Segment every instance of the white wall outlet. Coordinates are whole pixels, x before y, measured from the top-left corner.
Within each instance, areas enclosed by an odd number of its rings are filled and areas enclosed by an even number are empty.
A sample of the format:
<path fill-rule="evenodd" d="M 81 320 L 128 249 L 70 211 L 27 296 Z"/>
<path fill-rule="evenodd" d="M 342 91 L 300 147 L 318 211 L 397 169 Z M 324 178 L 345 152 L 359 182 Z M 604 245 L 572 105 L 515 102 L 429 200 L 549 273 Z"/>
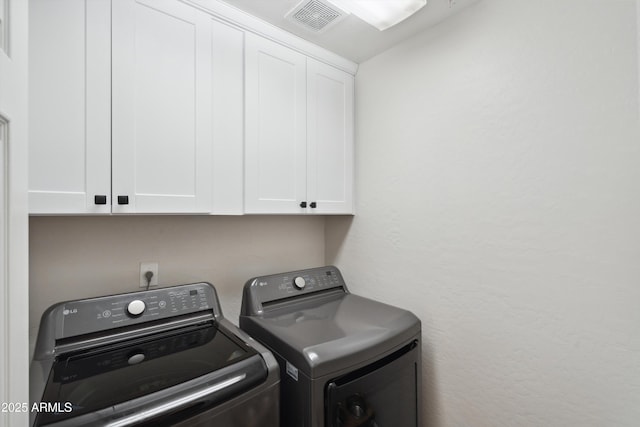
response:
<path fill-rule="evenodd" d="M 140 262 L 139 286 L 142 288 L 146 288 L 148 284 L 145 274 L 150 270 L 153 274 L 149 286 L 153 287 L 158 285 L 158 262 Z"/>

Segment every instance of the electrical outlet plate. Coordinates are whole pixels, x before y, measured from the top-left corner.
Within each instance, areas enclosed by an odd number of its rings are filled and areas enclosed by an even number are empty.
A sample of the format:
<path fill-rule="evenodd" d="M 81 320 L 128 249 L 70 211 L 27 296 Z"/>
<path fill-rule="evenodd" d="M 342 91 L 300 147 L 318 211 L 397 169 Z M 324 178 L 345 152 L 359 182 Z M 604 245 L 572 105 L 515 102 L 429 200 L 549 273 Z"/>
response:
<path fill-rule="evenodd" d="M 147 287 L 147 280 L 145 276 L 145 272 L 149 271 L 153 272 L 153 277 L 151 278 L 150 287 L 158 286 L 158 262 L 141 262 L 140 264 L 139 281 L 139 285 L 142 289 Z"/>

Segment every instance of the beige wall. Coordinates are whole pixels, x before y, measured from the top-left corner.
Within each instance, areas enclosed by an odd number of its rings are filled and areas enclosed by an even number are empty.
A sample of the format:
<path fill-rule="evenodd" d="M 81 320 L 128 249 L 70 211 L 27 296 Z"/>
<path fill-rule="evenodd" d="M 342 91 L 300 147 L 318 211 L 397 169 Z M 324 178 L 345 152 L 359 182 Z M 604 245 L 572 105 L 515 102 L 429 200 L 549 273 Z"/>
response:
<path fill-rule="evenodd" d="M 640 422 L 640 143 L 638 116 L 638 55 L 635 0 L 482 0 L 436 27 L 361 65 L 356 80 L 356 162 L 357 214 L 353 219 L 336 217 L 327 219 L 327 262 L 340 266 L 352 291 L 411 309 L 423 320 L 425 409 L 429 426 L 637 426 Z"/>
<path fill-rule="evenodd" d="M 254 276 L 322 265 L 324 261 L 324 217 L 276 216 L 211 217 L 207 216 L 130 216 L 126 217 L 31 217 L 30 223 L 30 327 L 32 336 L 36 334 L 42 312 L 52 304 L 61 301 L 138 290 L 139 262 L 154 261 L 159 263 L 159 282 L 160 286 L 205 281 L 213 283 L 219 295 L 225 316 L 237 324 L 242 288 L 246 280 Z"/>

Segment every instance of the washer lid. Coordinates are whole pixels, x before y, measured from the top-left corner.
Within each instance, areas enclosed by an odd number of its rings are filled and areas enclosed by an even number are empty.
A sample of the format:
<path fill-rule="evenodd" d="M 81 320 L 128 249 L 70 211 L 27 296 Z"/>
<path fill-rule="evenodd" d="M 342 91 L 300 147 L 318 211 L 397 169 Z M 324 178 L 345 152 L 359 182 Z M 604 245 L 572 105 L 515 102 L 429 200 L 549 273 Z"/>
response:
<path fill-rule="evenodd" d="M 90 348 L 79 352 L 59 355 L 53 365 L 41 401 L 69 405 L 58 412 L 43 412 L 38 415 L 38 424 L 57 423 L 74 417 L 107 418 L 115 418 L 135 412 L 131 407 L 144 407 L 146 411 L 155 404 L 177 401 L 180 396 L 190 390 L 200 390 L 217 383 L 225 385 L 205 395 L 208 400 L 224 400 L 233 394 L 250 388 L 267 377 L 267 368 L 258 353 L 221 325 L 205 324 L 146 336 L 97 348 Z M 79 420 L 76 425 L 82 424 Z"/>
<path fill-rule="evenodd" d="M 420 320 L 411 312 L 352 294 L 334 293 L 308 300 L 293 301 L 268 312 L 261 316 L 241 316 L 240 321 L 241 327 L 287 360 L 297 369 L 314 378 L 349 368 L 368 360 L 374 359 L 398 346 L 403 344 L 420 332 Z"/>

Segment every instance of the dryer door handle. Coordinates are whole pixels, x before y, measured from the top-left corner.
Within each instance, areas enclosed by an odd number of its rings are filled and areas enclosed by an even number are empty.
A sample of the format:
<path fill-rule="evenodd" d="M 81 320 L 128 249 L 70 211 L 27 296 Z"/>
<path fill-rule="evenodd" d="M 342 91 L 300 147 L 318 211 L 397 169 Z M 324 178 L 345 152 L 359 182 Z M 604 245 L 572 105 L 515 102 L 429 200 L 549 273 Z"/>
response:
<path fill-rule="evenodd" d="M 188 406 L 209 395 L 224 389 L 245 379 L 247 375 L 243 373 L 193 393 L 177 398 L 166 403 L 155 406 L 107 424 L 107 427 L 129 427 L 175 411 Z"/>

